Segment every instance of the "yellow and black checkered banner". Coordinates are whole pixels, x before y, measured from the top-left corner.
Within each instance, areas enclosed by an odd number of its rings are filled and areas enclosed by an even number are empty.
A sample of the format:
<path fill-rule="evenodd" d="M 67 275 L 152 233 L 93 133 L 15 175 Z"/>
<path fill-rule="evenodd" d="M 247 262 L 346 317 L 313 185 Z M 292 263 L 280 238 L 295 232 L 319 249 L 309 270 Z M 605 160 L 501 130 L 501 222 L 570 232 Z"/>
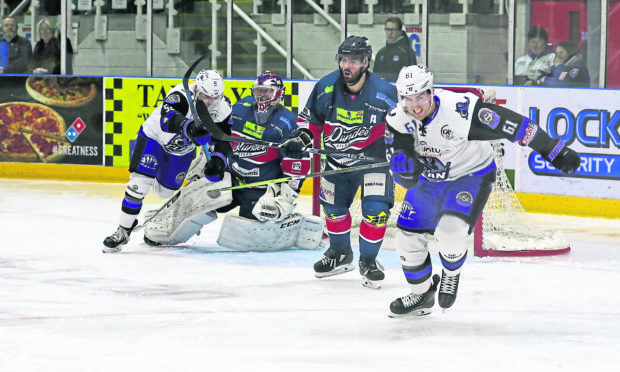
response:
<path fill-rule="evenodd" d="M 105 126 L 104 130 L 105 156 L 104 162 L 106 166 L 128 167 L 136 135 L 141 125 L 148 117 L 163 101 L 168 91 L 181 82 L 180 79 L 146 78 L 105 78 Z M 250 94 L 254 80 L 224 80 L 225 87 L 224 94 L 234 103 Z M 284 82 L 285 90 L 283 105 L 297 115 L 299 109 L 299 93 L 301 82 Z M 309 91 L 314 83 L 309 82 Z"/>

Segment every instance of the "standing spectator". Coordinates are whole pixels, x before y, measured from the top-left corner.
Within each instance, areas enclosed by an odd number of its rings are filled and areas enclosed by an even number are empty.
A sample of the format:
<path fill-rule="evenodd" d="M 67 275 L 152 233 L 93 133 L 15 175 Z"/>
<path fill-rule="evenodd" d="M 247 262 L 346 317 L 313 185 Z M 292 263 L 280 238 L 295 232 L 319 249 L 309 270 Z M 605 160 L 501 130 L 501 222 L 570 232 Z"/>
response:
<path fill-rule="evenodd" d="M 400 18 L 396 17 L 389 17 L 385 23 L 386 45 L 377 52 L 374 68 L 374 72 L 381 77 L 389 81 L 394 82 L 398 76 L 400 69 L 405 66 L 414 65 L 417 63 L 415 52 L 411 48 L 407 34 L 402 29 L 402 22 Z"/>
<path fill-rule="evenodd" d="M 50 74 L 59 75 L 61 72 L 61 56 L 60 41 L 57 34 L 57 27 L 51 22 L 45 18 L 38 22 L 37 28 L 39 33 L 40 39 L 34 46 L 33 57 L 33 74 Z M 73 48 L 68 38 L 67 40 L 67 62 L 66 75 L 72 75 L 72 66 Z"/>
<path fill-rule="evenodd" d="M 32 53 L 30 42 L 25 38 L 17 35 L 18 26 L 16 20 L 12 17 L 7 17 L 3 20 L 2 29 L 2 34 L 0 37 L 0 73 L 15 74 L 27 73 L 31 72 Z"/>
<path fill-rule="evenodd" d="M 526 54 L 515 61 L 514 76 L 514 85 L 534 85 L 538 77 L 542 74 L 549 73 L 555 56 L 552 47 L 548 43 L 548 35 L 544 28 L 537 26 L 532 26 L 527 34 L 528 42 L 528 50 Z"/>
<path fill-rule="evenodd" d="M 398 99 L 396 87 L 368 71 L 372 57 L 372 47 L 366 37 L 350 36 L 338 47 L 337 60 L 339 69 L 321 78 L 315 85 L 300 115 L 299 129 L 292 132 L 293 137 L 282 144 L 287 156 L 299 158 L 303 155 L 303 149 L 312 144 L 312 133 L 309 129 L 311 124 L 321 128 L 325 149 L 377 158 L 385 158 L 384 132 L 387 113 Z M 320 202 L 326 215 L 326 226 L 329 234 L 330 246 L 321 259 L 314 264 L 315 276 L 321 278 L 344 273 L 354 269 L 350 235 L 352 220 L 349 209 L 360 186 L 363 218 L 360 225 L 359 242 L 360 255 L 359 268 L 364 286 L 379 289 L 384 278 L 382 267 L 376 259 L 382 243 L 394 197 L 394 185 L 388 169 L 379 168 L 360 171 L 342 173 L 326 176 L 321 179 Z M 341 169 L 363 164 L 367 161 L 331 155 L 326 157 L 325 170 Z"/>
<path fill-rule="evenodd" d="M 569 41 L 559 42 L 556 48 L 554 63 L 549 74 L 543 74 L 538 78 L 537 85 L 572 87 L 589 87 L 590 83 L 590 75 L 586 64 L 579 52 L 578 46 L 575 42 Z"/>

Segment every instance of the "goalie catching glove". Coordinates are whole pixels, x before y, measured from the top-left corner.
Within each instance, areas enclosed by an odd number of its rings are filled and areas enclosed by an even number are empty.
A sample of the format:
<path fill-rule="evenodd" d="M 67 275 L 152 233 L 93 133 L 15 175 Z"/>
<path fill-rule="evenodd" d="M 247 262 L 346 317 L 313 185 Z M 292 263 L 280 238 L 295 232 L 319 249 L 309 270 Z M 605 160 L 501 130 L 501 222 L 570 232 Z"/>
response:
<path fill-rule="evenodd" d="M 299 194 L 286 183 L 280 184 L 273 183 L 275 184 L 269 184 L 264 195 L 260 197 L 252 211 L 253 215 L 260 221 L 264 222 L 269 221 L 281 221 L 290 215 L 293 211 L 296 205 L 295 201 Z"/>

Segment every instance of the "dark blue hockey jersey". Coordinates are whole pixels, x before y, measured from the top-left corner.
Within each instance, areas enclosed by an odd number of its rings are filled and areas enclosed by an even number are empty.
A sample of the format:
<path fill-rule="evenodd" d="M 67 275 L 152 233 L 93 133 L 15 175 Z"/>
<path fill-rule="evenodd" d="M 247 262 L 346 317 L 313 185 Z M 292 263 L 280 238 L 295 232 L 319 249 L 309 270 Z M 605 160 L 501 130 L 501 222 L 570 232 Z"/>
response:
<path fill-rule="evenodd" d="M 339 69 L 325 76 L 316 83 L 310 96 L 300 116 L 299 126 L 313 130 L 309 126 L 322 125 L 324 148 L 355 154 L 363 154 L 370 157 L 385 158 L 385 144 L 383 139 L 385 131 L 385 119 L 390 108 L 396 104 L 398 99 L 396 88 L 391 84 L 381 79 L 375 74 L 368 72 L 363 86 L 359 94 L 351 94 L 345 91 L 345 84 Z M 338 167 L 362 164 L 363 161 L 340 157 L 330 156 L 326 159 L 333 165 Z"/>
<path fill-rule="evenodd" d="M 232 142 L 232 153 L 228 154 L 229 168 L 236 183 L 250 183 L 280 178 L 284 175 L 302 175 L 308 173 L 310 166 L 309 158 L 301 159 L 285 158 L 282 150 L 261 145 Z M 255 101 L 251 95 L 240 100 L 233 105 L 233 112 L 231 120 L 231 136 L 253 138 L 269 142 L 282 143 L 297 126 L 297 116 L 282 105 L 278 105 L 276 109 L 265 124 L 257 124 L 253 105 Z M 289 184 L 292 188 L 298 189 L 302 184 L 298 181 Z"/>

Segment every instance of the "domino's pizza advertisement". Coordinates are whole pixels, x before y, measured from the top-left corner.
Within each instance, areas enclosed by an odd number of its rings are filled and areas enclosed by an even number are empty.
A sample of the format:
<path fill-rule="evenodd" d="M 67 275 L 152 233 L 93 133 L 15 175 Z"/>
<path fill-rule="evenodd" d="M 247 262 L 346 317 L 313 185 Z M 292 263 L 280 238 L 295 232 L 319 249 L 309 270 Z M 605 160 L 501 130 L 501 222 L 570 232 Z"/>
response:
<path fill-rule="evenodd" d="M 33 75 L 31 76 L 0 76 L 0 161 L 21 162 L 36 162 L 87 165 L 101 165 L 103 161 L 103 79 L 98 77 L 51 76 Z"/>

